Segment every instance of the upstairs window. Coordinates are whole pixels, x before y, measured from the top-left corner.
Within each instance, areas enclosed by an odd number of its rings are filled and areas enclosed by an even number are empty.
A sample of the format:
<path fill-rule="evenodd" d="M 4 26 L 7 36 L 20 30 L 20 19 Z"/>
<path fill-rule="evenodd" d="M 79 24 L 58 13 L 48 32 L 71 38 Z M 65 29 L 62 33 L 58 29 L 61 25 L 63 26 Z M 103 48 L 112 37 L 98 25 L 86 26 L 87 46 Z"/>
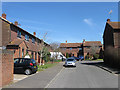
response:
<path fill-rule="evenodd" d="M 39 45 L 39 40 L 37 44 Z"/>
<path fill-rule="evenodd" d="M 33 37 L 32 39 L 32 43 L 35 43 L 35 39 Z"/>
<path fill-rule="evenodd" d="M 25 40 L 29 41 L 29 36 L 27 35 L 25 35 Z"/>
<path fill-rule="evenodd" d="M 17 37 L 21 38 L 21 33 L 18 29 L 17 33 Z"/>
<path fill-rule="evenodd" d="M 66 50 L 66 48 L 62 48 L 62 50 Z"/>

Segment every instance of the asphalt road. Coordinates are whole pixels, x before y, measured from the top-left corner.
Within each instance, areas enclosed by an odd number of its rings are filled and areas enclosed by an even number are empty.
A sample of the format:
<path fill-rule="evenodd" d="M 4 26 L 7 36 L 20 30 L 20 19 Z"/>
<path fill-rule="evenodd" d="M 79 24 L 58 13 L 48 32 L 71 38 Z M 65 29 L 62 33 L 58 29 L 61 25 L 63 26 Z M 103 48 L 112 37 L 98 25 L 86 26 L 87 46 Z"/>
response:
<path fill-rule="evenodd" d="M 6 87 L 7 88 L 118 88 L 118 76 L 108 72 L 96 66 L 95 64 L 100 62 L 98 62 L 82 61 L 78 61 L 80 62 L 77 62 L 77 66 L 75 67 L 68 67 L 66 68 L 62 66 L 63 64 L 64 63 L 60 63 L 57 65 L 44 71 L 38 73 L 34 75 L 24 79 Z"/>
<path fill-rule="evenodd" d="M 73 68 L 75 67 L 72 68 L 72 67 L 63 68 L 61 72 L 45 87 L 48 88 L 118 88 L 118 76 L 108 72 L 100 68 L 95 65 L 97 62 L 99 65 L 99 61 L 95 62 L 97 61 L 92 62 L 90 61 L 83 61 L 81 62 L 77 62 L 77 67 Z"/>

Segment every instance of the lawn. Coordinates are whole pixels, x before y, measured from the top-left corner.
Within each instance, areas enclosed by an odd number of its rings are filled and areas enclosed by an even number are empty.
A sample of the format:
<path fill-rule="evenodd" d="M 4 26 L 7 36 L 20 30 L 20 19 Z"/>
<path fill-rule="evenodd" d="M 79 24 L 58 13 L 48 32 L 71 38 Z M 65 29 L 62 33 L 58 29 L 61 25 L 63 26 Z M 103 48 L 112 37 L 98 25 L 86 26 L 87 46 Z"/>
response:
<path fill-rule="evenodd" d="M 43 70 L 54 66 L 58 64 L 56 63 L 46 63 L 45 65 L 39 66 L 38 64 L 38 71 L 43 71 Z"/>
<path fill-rule="evenodd" d="M 103 59 L 95 59 L 97 60 L 92 60 L 95 61 L 103 61 Z"/>

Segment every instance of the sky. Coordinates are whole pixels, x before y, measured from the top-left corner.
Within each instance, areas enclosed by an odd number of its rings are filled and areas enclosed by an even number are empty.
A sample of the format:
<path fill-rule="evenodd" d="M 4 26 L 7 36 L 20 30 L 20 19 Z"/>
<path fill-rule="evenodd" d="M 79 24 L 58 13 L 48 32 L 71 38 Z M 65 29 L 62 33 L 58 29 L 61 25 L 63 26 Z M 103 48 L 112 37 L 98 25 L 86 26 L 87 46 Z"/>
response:
<path fill-rule="evenodd" d="M 118 3 L 116 2 L 3 2 L 2 5 L 2 13 L 6 13 L 7 15 L 7 20 L 14 23 L 16 20 L 22 26 L 18 26 L 29 32 L 32 34 L 34 33 L 32 32 L 36 32 L 36 36 L 40 38 L 41 39 L 47 32 L 46 40 L 44 40 L 48 43 L 55 42 L 65 43 L 66 39 L 68 43 L 81 43 L 83 40 L 84 39 L 87 41 L 101 41 L 103 44 L 103 34 L 107 18 L 108 19 L 109 18 L 114 22 L 118 21 Z M 112 13 L 110 15 L 109 13 L 112 9 Z"/>

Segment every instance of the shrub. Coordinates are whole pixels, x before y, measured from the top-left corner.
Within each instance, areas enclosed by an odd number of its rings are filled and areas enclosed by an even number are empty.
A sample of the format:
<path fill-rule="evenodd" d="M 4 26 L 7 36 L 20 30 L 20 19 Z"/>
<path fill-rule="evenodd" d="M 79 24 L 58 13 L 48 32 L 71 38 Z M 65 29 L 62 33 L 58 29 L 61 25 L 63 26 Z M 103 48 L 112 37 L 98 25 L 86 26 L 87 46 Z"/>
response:
<path fill-rule="evenodd" d="M 67 52 L 66 54 L 66 58 L 69 58 L 69 54 Z"/>
<path fill-rule="evenodd" d="M 94 54 L 93 56 L 93 60 L 95 60 L 99 58 L 99 54 Z"/>
<path fill-rule="evenodd" d="M 89 59 L 89 55 L 86 55 L 85 58 L 85 60 Z"/>

